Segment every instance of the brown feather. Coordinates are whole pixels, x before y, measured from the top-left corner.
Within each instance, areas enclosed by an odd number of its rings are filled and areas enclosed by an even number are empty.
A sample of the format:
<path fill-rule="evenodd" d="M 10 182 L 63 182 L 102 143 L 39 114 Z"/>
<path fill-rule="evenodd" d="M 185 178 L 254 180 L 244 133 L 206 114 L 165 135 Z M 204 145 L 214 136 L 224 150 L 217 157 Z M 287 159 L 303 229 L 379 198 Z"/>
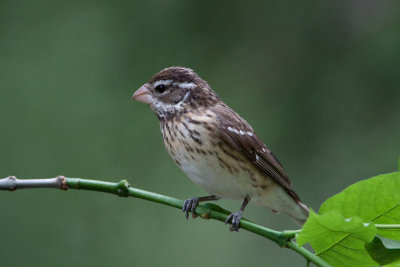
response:
<path fill-rule="evenodd" d="M 219 136 L 226 144 L 240 152 L 250 161 L 263 173 L 274 180 L 278 184 L 290 195 L 291 195 L 296 202 L 300 202 L 300 199 L 293 189 L 291 182 L 286 172 L 278 160 L 254 132 L 250 125 L 234 111 L 224 104 L 219 104 L 211 109 L 217 114 L 218 123 L 217 126 L 218 128 L 217 132 Z M 245 132 L 243 134 L 237 133 L 233 130 Z"/>

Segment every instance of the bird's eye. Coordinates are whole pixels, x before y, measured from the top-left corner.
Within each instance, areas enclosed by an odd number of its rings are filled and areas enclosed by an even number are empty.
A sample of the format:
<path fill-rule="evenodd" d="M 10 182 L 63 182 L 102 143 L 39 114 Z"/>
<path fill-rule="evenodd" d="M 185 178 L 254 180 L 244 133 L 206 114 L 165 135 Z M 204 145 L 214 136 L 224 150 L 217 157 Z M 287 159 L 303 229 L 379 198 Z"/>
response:
<path fill-rule="evenodd" d="M 160 84 L 156 86 L 155 89 L 158 93 L 164 93 L 166 90 L 166 85 L 162 84 Z"/>

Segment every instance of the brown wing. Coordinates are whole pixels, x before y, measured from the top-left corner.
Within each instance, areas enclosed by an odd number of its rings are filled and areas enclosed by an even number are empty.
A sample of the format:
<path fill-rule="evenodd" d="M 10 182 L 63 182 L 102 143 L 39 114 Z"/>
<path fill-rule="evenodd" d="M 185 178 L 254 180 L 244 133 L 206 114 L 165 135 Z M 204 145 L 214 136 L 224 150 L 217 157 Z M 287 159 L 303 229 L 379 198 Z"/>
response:
<path fill-rule="evenodd" d="M 296 201 L 301 201 L 294 191 L 290 180 L 287 174 L 278 160 L 260 139 L 253 131 L 253 130 L 249 124 L 235 112 L 226 106 L 217 106 L 213 111 L 217 114 L 218 124 L 218 135 L 226 144 L 242 153 L 247 158 L 263 173 L 274 180 L 278 184 L 284 188 Z"/>

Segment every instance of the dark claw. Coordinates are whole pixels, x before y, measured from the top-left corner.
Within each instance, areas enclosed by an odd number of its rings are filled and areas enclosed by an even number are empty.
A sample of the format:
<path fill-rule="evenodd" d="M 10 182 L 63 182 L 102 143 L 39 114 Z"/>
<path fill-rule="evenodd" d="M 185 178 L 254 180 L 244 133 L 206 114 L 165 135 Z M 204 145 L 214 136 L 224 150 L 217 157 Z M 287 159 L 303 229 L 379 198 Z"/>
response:
<path fill-rule="evenodd" d="M 230 231 L 239 231 L 239 228 L 240 220 L 242 217 L 242 211 L 237 211 L 239 212 L 232 213 L 229 215 L 225 222 L 225 224 L 228 224 L 230 221 L 232 225 L 230 228 Z"/>
<path fill-rule="evenodd" d="M 195 218 L 198 216 L 195 214 L 195 210 L 199 203 L 199 198 L 197 197 L 193 197 L 195 198 L 192 198 L 185 200 L 183 206 L 182 210 L 185 214 L 185 218 L 188 219 L 189 219 L 189 212 L 191 212 L 193 218 Z"/>

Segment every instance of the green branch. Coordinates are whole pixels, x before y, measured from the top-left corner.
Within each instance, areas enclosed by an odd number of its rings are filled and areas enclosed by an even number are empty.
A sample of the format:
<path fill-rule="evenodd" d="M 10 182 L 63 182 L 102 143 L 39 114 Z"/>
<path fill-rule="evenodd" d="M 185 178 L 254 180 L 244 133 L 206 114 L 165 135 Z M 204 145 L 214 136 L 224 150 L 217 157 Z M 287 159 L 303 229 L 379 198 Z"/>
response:
<path fill-rule="evenodd" d="M 47 179 L 31 179 L 21 180 L 14 177 L 10 177 L 0 180 L 0 190 L 8 190 L 12 191 L 24 188 L 58 188 L 64 190 L 71 189 L 95 191 L 109 193 L 122 197 L 133 197 L 155 202 L 179 209 L 182 209 L 184 201 L 159 194 L 146 191 L 130 187 L 129 183 L 125 180 L 115 183 L 77 178 L 67 178 L 59 175 L 59 177 Z M 300 231 L 285 231 L 281 232 L 266 228 L 251 222 L 243 218 L 240 222 L 240 228 L 269 239 L 274 242 L 279 246 L 289 248 L 293 250 L 304 257 L 308 262 L 312 262 L 318 266 L 331 266 L 305 248 L 299 246 L 291 240 Z M 195 213 L 204 219 L 212 219 L 225 222 L 230 212 L 214 204 L 209 203 L 204 205 L 198 205 L 195 211 Z"/>

